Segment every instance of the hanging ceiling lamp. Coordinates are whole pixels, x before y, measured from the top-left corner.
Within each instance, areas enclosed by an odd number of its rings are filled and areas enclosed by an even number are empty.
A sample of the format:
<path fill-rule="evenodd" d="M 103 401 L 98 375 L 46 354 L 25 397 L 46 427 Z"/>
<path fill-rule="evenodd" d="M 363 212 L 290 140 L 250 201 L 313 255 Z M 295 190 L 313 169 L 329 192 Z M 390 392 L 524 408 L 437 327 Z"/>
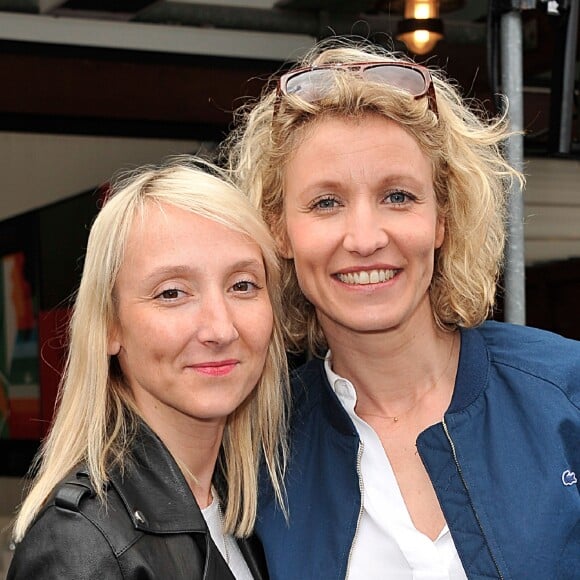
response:
<path fill-rule="evenodd" d="M 439 16 L 439 0 L 405 0 L 404 9 L 404 18 L 399 21 L 397 31 L 397 38 L 403 42 L 411 52 L 420 55 L 426 54 L 432 51 L 438 41 L 443 38 L 443 23 Z"/>

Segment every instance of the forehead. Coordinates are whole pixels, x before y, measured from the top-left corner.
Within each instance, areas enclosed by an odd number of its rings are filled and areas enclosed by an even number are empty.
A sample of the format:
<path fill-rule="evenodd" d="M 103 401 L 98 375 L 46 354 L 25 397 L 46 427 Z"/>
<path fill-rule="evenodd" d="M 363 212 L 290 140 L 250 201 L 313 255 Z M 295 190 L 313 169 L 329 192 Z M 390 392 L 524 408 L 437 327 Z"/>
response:
<path fill-rule="evenodd" d="M 403 154 L 399 155 L 398 147 L 394 142 L 399 143 L 412 153 L 413 159 L 422 158 L 429 166 L 432 177 L 436 181 L 437 170 L 440 163 L 440 151 L 434 151 L 426 146 L 422 139 L 409 128 L 394 120 L 377 112 L 370 111 L 362 115 L 323 114 L 297 129 L 293 142 L 293 146 L 286 159 L 283 170 L 282 178 L 284 183 L 288 174 L 288 167 L 297 155 L 304 149 L 309 149 L 311 157 L 318 160 L 325 150 L 342 149 L 346 152 L 354 152 L 356 148 L 365 147 L 364 137 L 360 139 L 363 129 L 366 136 L 370 130 L 378 140 L 384 134 L 383 145 L 388 148 L 393 143 L 393 152 L 389 157 L 393 162 L 397 157 L 402 162 L 412 159 L 407 152 L 407 157 Z"/>
<path fill-rule="evenodd" d="M 239 232 L 239 226 L 236 219 L 232 218 L 231 223 L 227 217 L 222 217 L 218 212 L 215 216 L 208 210 L 196 210 L 171 204 L 167 202 L 155 200 L 148 200 L 137 210 L 128 232 L 128 239 L 132 240 L 141 237 L 145 239 L 180 236 L 191 236 L 202 240 L 207 232 L 211 232 L 220 236 L 233 236 L 250 237 L 243 233 Z"/>
<path fill-rule="evenodd" d="M 319 160 L 328 155 L 333 157 L 371 151 L 377 148 L 384 149 L 384 153 L 388 155 L 384 162 L 388 163 L 399 157 L 411 162 L 410 155 L 422 157 L 429 157 L 423 150 L 415 136 L 398 123 L 386 117 L 376 114 L 369 114 L 359 117 L 329 116 L 319 119 L 305 127 L 288 160 L 290 164 L 298 158 L 302 161 L 309 159 Z"/>
<path fill-rule="evenodd" d="M 241 257 L 251 258 L 262 262 L 262 252 L 258 243 L 246 235 L 211 219 L 187 210 L 163 203 L 147 203 L 137 214 L 129 230 L 120 274 L 129 268 L 144 270 L 166 264 L 182 264 L 196 267 L 225 265 Z"/>

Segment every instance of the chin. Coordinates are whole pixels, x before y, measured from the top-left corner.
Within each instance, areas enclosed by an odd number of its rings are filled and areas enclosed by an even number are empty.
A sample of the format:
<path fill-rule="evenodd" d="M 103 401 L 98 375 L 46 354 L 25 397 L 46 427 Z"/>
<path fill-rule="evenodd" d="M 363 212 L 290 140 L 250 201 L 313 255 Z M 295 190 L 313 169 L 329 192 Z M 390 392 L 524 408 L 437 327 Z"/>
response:
<path fill-rule="evenodd" d="M 235 400 L 225 400 L 222 398 L 213 405 L 208 405 L 203 409 L 197 409 L 197 415 L 200 419 L 211 420 L 227 419 L 228 417 L 244 404 L 244 401 L 248 398 L 247 397 L 236 397 Z"/>
<path fill-rule="evenodd" d="M 384 319 L 380 320 L 375 317 L 368 317 L 363 319 L 359 318 L 355 320 L 345 321 L 342 325 L 356 332 L 365 333 L 378 333 L 387 331 L 398 326 L 399 322 L 398 320 L 390 319 L 386 320 Z"/>

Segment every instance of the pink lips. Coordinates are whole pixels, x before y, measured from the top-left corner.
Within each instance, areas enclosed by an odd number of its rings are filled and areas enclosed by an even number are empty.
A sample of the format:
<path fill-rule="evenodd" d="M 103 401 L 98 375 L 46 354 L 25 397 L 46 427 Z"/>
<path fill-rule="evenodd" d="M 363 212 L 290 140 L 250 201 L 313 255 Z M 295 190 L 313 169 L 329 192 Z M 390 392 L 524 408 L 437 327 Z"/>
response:
<path fill-rule="evenodd" d="M 207 362 L 192 365 L 191 368 L 201 374 L 218 377 L 227 375 L 236 367 L 239 361 L 235 360 L 223 360 L 225 361 Z"/>

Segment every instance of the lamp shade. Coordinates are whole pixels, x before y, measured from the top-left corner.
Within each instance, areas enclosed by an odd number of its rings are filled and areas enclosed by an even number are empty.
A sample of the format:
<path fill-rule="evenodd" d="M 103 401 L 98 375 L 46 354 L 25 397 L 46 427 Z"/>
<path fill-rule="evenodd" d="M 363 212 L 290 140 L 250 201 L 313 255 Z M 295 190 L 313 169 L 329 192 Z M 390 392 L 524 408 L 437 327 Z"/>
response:
<path fill-rule="evenodd" d="M 405 0 L 404 19 L 400 21 L 398 25 L 397 36 L 399 40 L 403 41 L 409 50 L 416 54 L 425 54 L 431 51 L 439 40 L 443 37 L 443 23 L 439 16 L 439 5 L 438 0 Z"/>

